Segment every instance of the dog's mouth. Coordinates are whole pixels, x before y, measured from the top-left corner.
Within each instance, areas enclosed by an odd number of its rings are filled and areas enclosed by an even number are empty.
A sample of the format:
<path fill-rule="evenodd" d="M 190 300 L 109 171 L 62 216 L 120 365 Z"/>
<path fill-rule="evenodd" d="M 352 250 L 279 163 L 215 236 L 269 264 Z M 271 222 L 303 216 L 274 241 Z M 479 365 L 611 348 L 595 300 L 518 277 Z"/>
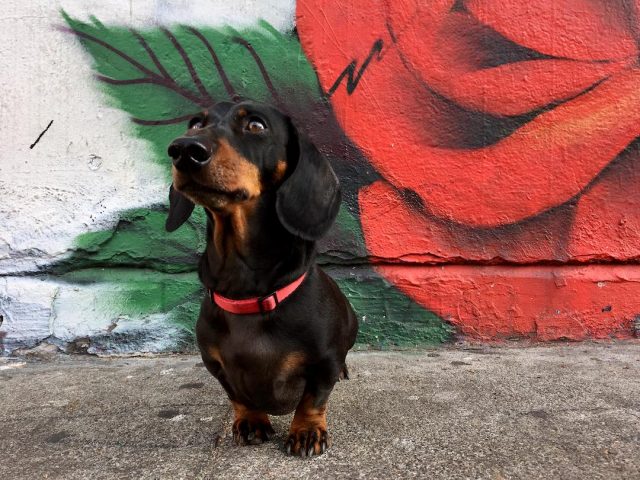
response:
<path fill-rule="evenodd" d="M 177 190 L 187 195 L 195 198 L 199 200 L 204 200 L 213 197 L 219 201 L 221 200 L 234 201 L 243 201 L 249 199 L 249 193 L 244 189 L 238 189 L 230 190 L 202 184 L 192 179 L 180 183 L 179 185 L 173 185 Z"/>

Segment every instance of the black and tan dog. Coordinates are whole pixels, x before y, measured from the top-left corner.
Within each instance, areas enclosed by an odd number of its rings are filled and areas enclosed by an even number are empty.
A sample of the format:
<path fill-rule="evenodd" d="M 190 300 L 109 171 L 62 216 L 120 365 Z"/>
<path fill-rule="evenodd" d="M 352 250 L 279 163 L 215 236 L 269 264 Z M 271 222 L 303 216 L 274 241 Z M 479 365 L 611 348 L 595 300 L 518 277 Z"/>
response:
<path fill-rule="evenodd" d="M 167 230 L 173 231 L 186 221 L 196 204 L 204 206 L 208 217 L 207 246 L 199 265 L 199 276 L 208 293 L 202 304 L 196 330 L 198 342 L 205 365 L 226 390 L 235 411 L 233 434 L 235 442 L 242 445 L 265 442 L 274 432 L 267 416 L 295 413 L 285 445 L 287 453 L 304 456 L 322 454 L 329 445 L 326 421 L 327 400 L 337 380 L 346 375 L 345 357 L 355 341 L 358 325 L 351 306 L 332 279 L 315 264 L 315 242 L 329 229 L 337 214 L 341 199 L 339 183 L 329 163 L 305 137 L 298 133 L 288 117 L 266 105 L 246 101 L 239 103 L 222 102 L 190 121 L 188 132 L 170 145 L 168 151 L 174 166 Z"/>

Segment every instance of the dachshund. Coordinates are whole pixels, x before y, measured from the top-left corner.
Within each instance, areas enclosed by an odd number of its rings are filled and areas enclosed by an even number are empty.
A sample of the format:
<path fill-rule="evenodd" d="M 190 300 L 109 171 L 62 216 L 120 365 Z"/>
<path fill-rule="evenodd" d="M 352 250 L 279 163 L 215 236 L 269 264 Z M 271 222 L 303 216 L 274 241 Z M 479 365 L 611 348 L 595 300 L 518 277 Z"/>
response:
<path fill-rule="evenodd" d="M 289 455 L 310 456 L 322 454 L 330 445 L 326 419 L 328 398 L 336 382 L 349 376 L 344 359 L 354 344 L 358 329 L 357 318 L 349 302 L 333 280 L 315 264 L 316 241 L 325 234 L 335 220 L 342 199 L 339 182 L 328 160 L 307 137 L 297 130 L 289 117 L 269 105 L 249 101 L 221 102 L 190 120 L 187 132 L 169 145 L 168 152 L 173 164 L 167 230 L 174 231 L 189 218 L 196 204 L 204 207 L 207 217 L 207 245 L 199 263 L 199 278 L 208 292 L 202 302 L 196 326 L 196 337 L 204 364 L 226 391 L 234 410 L 233 439 L 237 445 L 258 444 L 275 435 L 268 415 L 283 415 L 295 411 L 284 449 Z"/>

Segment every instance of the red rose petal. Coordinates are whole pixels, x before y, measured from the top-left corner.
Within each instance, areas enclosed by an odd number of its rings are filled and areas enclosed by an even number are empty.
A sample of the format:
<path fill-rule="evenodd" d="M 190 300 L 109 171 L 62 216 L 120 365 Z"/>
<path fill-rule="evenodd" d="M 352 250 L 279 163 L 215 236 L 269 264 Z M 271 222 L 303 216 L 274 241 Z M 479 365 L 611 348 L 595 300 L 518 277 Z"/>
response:
<path fill-rule="evenodd" d="M 483 66 L 491 56 L 491 37 L 485 32 L 488 28 L 466 14 L 453 12 L 432 23 L 419 23 L 419 28 L 405 29 L 401 35 L 397 35 L 397 43 L 406 59 L 425 82 L 439 93 L 446 96 L 462 106 L 497 115 L 519 115 L 574 96 L 623 67 L 625 63 L 580 62 L 573 60 L 550 59 L 514 62 L 491 68 Z"/>
<path fill-rule="evenodd" d="M 428 3 L 420 0 L 389 0 L 386 2 L 386 12 L 388 20 L 392 27 L 395 35 L 398 39 L 407 34 L 411 34 L 417 31 L 423 33 L 427 33 L 442 23 L 442 21 L 451 11 L 456 2 L 453 0 L 430 0 Z"/>
<path fill-rule="evenodd" d="M 520 115 L 556 102 L 573 97 L 599 81 L 623 67 L 622 63 L 608 63 L 592 64 L 566 60 L 539 60 L 509 64 L 489 69 L 480 70 L 455 77 L 439 91 L 464 106 L 494 114 L 511 115 Z"/>
<path fill-rule="evenodd" d="M 504 262 L 521 263 L 531 263 L 543 260 L 567 261 L 567 253 L 563 239 L 571 227 L 573 219 L 573 209 L 569 208 L 513 226 L 493 229 L 474 229 L 426 215 L 412 204 L 411 199 L 403 195 L 386 182 L 379 181 L 359 190 L 359 200 L 362 227 L 368 250 L 377 259 L 387 262 L 457 263 L 463 260 L 490 263 Z"/>
<path fill-rule="evenodd" d="M 304 52 L 323 52 L 323 55 L 307 55 L 315 67 L 323 87 L 326 92 L 352 60 L 358 60 L 358 68 L 369 53 L 374 43 L 383 36 L 385 48 L 391 43 L 385 24 L 386 18 L 386 9 L 384 0 L 338 2 L 331 0 L 300 0 L 296 6 L 296 22 Z"/>
<path fill-rule="evenodd" d="M 563 203 L 580 192 L 612 159 L 640 134 L 640 71 L 634 70 L 618 74 L 587 93 L 548 112 L 542 114 L 503 140 L 489 147 L 470 151 L 456 151 L 430 148 L 407 142 L 390 149 L 386 146 L 398 141 L 398 132 L 382 132 L 376 140 L 378 147 L 376 164 L 386 178 L 396 186 L 413 189 L 424 200 L 428 208 L 437 215 L 471 225 L 488 226 L 510 223 L 526 218 Z M 358 135 L 358 143 L 367 144 L 367 140 Z M 347 130 L 353 132 L 353 127 L 346 125 Z M 407 159 L 416 159 L 410 166 Z"/>
<path fill-rule="evenodd" d="M 640 150 L 634 148 L 623 154 L 599 176 L 595 183 L 581 196 L 576 206 L 568 205 L 549 214 L 508 227 L 493 229 L 472 229 L 426 215 L 410 205 L 412 201 L 383 180 L 361 189 L 359 195 L 362 226 L 369 252 L 376 258 L 387 262 L 454 263 L 461 260 L 483 262 L 533 263 L 542 260 L 579 262 L 608 261 L 628 262 L 640 260 Z"/>
<path fill-rule="evenodd" d="M 574 223 L 568 238 L 568 253 L 581 261 L 615 261 L 624 262 L 640 260 L 640 153 L 637 145 L 625 152 L 603 172 L 581 197 L 576 209 Z"/>
<path fill-rule="evenodd" d="M 488 147 L 472 150 L 432 148 L 444 134 L 454 136 L 464 124 L 447 121 L 446 105 L 407 70 L 396 49 L 385 48 L 382 59 L 371 61 L 355 90 L 350 95 L 343 85 L 337 88 L 331 99 L 338 118 L 344 130 L 359 146 L 384 177 L 398 188 L 412 189 L 419 195 L 428 211 L 437 216 L 472 226 L 498 226 L 516 222 L 562 204 L 579 193 L 604 167 L 640 133 L 640 72 L 633 70 L 618 73 L 589 92 L 541 115 L 503 140 Z M 299 2 L 299 29 L 304 49 L 318 70 L 322 85 L 327 90 L 346 66 L 355 58 L 360 66 L 375 39 L 383 38 L 386 46 L 391 41 L 376 4 L 366 8 L 374 13 L 351 12 L 358 6 L 342 4 L 336 9 Z"/>
<path fill-rule="evenodd" d="M 605 0 L 469 0 L 465 2 L 465 7 L 482 22 L 490 26 L 514 42 L 547 55 L 582 60 L 624 59 L 637 53 L 636 43 L 627 26 L 627 12 L 616 2 Z"/>

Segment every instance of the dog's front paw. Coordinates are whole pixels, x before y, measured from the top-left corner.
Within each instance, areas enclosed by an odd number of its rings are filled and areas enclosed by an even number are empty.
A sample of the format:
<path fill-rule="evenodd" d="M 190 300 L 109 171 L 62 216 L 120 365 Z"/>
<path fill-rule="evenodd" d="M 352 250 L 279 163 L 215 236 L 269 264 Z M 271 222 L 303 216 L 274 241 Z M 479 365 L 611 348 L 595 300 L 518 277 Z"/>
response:
<path fill-rule="evenodd" d="M 319 455 L 324 453 L 330 445 L 330 440 L 327 430 L 321 426 L 308 425 L 301 428 L 292 428 L 289 433 L 288 439 L 285 443 L 285 449 L 288 455 L 297 455 L 303 457 L 310 457 L 314 455 Z"/>
<path fill-rule="evenodd" d="M 260 418 L 253 418 L 249 419 L 245 418 L 241 418 L 234 421 L 232 429 L 234 442 L 238 445 L 257 445 L 269 440 L 275 433 L 269 420 Z"/>
<path fill-rule="evenodd" d="M 260 444 L 270 439 L 275 433 L 268 416 L 266 413 L 250 409 L 238 402 L 232 401 L 232 405 L 235 413 L 235 417 L 232 429 L 234 442 L 238 445 L 255 445 Z"/>

